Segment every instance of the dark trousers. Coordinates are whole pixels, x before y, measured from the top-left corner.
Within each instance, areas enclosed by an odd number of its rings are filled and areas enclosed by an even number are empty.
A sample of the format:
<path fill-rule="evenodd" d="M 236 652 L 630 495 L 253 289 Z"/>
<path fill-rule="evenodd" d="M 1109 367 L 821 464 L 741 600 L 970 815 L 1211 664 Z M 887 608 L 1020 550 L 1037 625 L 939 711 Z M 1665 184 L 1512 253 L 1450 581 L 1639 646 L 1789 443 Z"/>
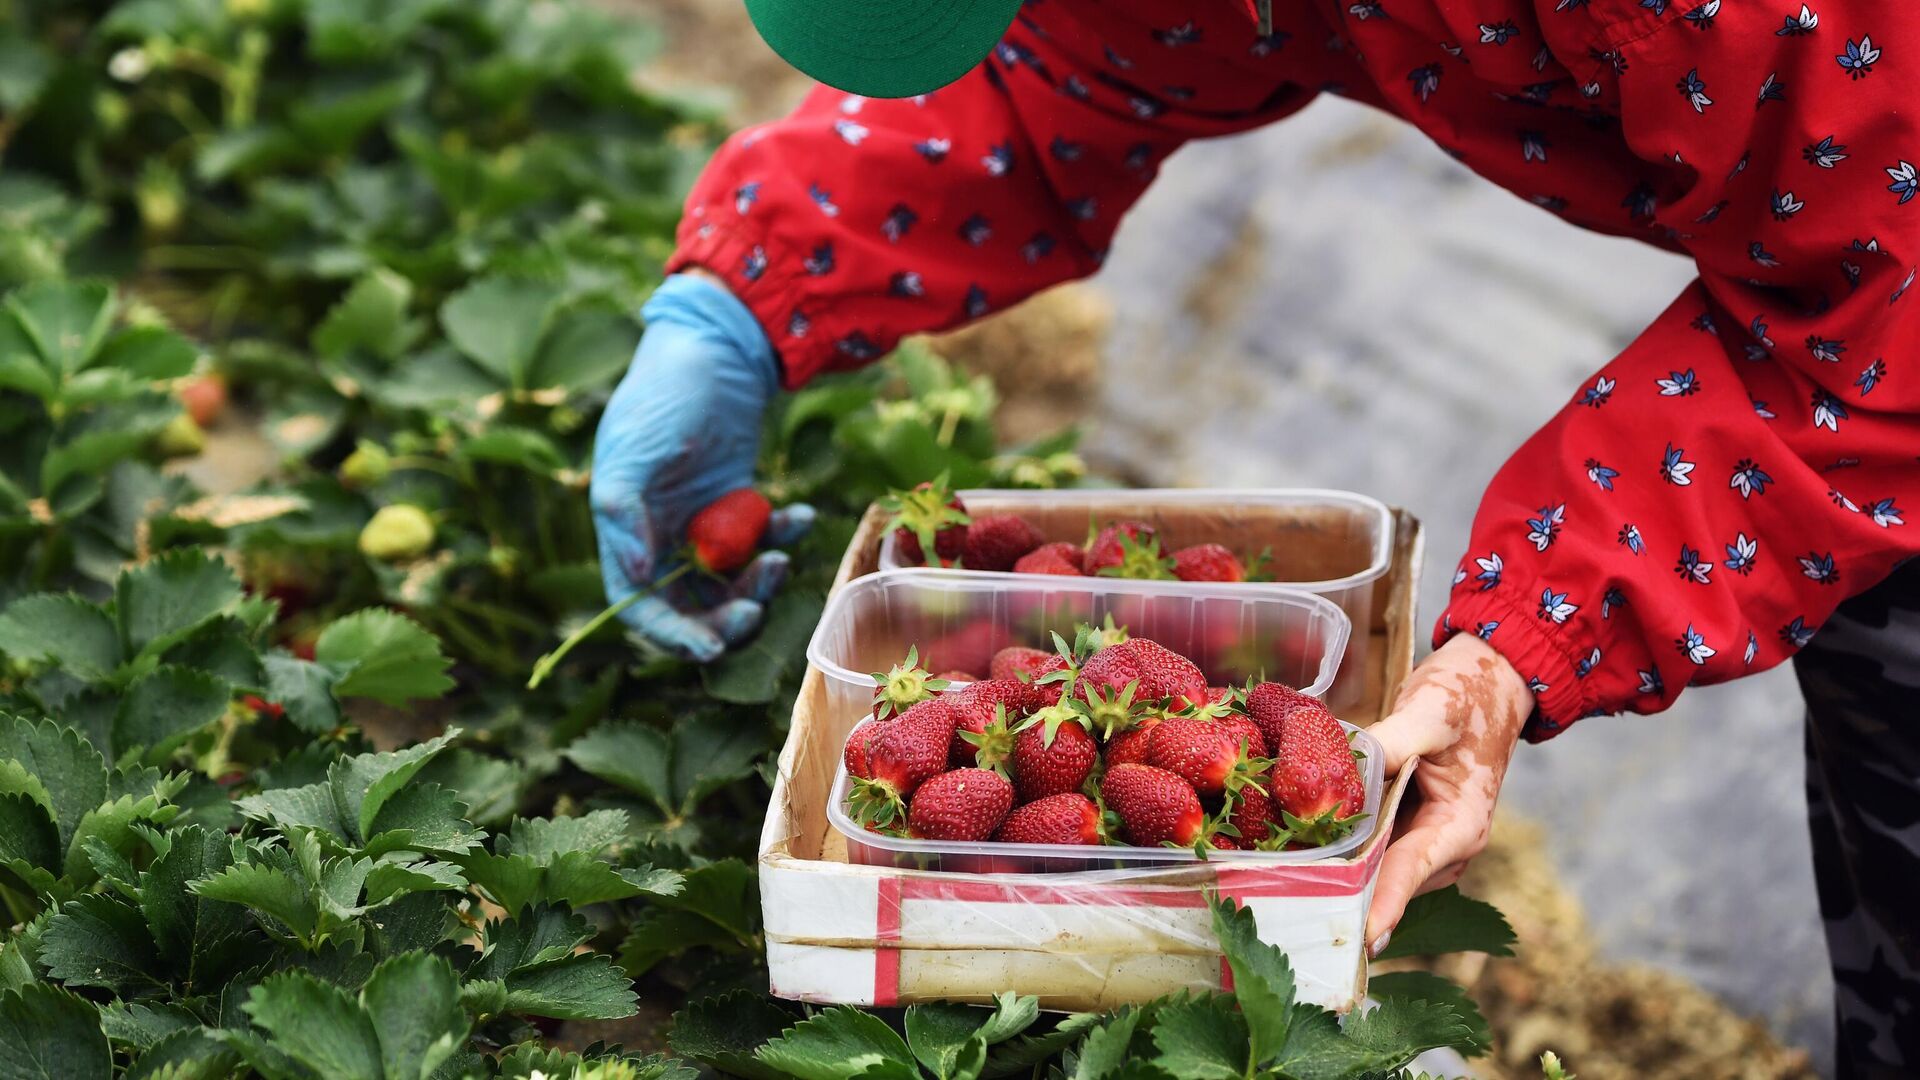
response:
<path fill-rule="evenodd" d="M 1807 786 L 1816 882 L 1836 987 L 1836 1076 L 1841 1080 L 1888 1080 L 1920 1077 L 1920 558 L 1905 563 L 1885 582 L 1843 604 L 1794 661 L 1807 704 Z"/>

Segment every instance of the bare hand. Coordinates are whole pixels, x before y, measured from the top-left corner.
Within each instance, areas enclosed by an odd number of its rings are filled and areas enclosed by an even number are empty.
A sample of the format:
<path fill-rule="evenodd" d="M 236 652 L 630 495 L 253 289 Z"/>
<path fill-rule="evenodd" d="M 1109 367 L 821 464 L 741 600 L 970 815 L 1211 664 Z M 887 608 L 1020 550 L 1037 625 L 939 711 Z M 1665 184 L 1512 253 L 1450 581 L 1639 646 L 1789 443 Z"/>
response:
<path fill-rule="evenodd" d="M 1413 780 L 1420 799 L 1410 819 L 1403 816 L 1400 834 L 1387 851 L 1366 925 L 1369 956 L 1380 951 L 1414 895 L 1453 884 L 1486 845 L 1499 792 L 1521 729 L 1535 703 L 1525 681 L 1498 652 L 1471 633 L 1449 639 L 1415 669 L 1400 693 L 1392 713 L 1369 730 L 1384 745 L 1387 776 L 1394 776 L 1412 756 L 1422 758 Z"/>

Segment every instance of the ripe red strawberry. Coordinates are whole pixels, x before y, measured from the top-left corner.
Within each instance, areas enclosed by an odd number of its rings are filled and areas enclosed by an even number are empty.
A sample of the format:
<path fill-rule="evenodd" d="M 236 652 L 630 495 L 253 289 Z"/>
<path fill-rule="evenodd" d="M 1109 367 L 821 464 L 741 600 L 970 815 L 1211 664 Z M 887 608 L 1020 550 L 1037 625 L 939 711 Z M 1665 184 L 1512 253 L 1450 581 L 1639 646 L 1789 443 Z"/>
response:
<path fill-rule="evenodd" d="M 936 698 L 913 706 L 895 720 L 881 723 L 866 744 L 866 770 L 858 775 L 849 796 L 850 807 L 860 823 L 885 828 L 894 824 L 905 809 L 904 801 L 923 782 L 945 770 L 955 721 L 952 713 L 945 701 Z"/>
<path fill-rule="evenodd" d="M 936 678 L 950 686 L 956 683 L 963 683 L 970 684 L 979 680 L 978 676 L 971 672 L 955 670 L 941 672 Z"/>
<path fill-rule="evenodd" d="M 1365 789 L 1346 734 L 1334 715 L 1316 702 L 1314 708 L 1297 707 L 1289 711 L 1280 725 L 1279 738 L 1274 747 L 1276 758 L 1270 781 L 1274 804 L 1294 840 L 1311 847 L 1326 844 L 1345 836 L 1365 810 Z"/>
<path fill-rule="evenodd" d="M 1066 792 L 1036 800 L 1019 807 L 1009 814 L 993 837 L 995 841 L 1011 843 L 1097 845 L 1102 842 L 1100 812 L 1092 801 L 1078 792 Z"/>
<path fill-rule="evenodd" d="M 1041 649 L 1024 646 L 1010 646 L 998 651 L 991 660 L 989 671 L 991 679 L 1015 679 L 1024 674 L 1031 680 L 1039 678 L 1044 672 L 1040 670 L 1043 666 L 1059 659 L 1056 655 Z"/>
<path fill-rule="evenodd" d="M 1269 753 L 1269 745 L 1262 731 L 1252 719 L 1243 713 L 1236 711 L 1231 711 L 1217 718 L 1216 722 L 1226 730 L 1237 747 L 1244 741 L 1246 751 L 1250 757 L 1266 758 Z"/>
<path fill-rule="evenodd" d="M 1078 712 L 1069 706 L 1054 705 L 1035 713 L 1016 738 L 1008 763 L 1022 804 L 1060 793 L 1080 790 L 1099 758 L 1099 746 L 1085 728 Z"/>
<path fill-rule="evenodd" d="M 1106 569 L 1121 567 L 1125 559 L 1125 552 L 1122 541 L 1123 537 L 1137 544 L 1156 539 L 1157 533 L 1153 526 L 1139 521 L 1124 521 L 1111 524 L 1100 530 L 1087 546 L 1083 562 L 1084 572 L 1089 575 L 1095 575 Z"/>
<path fill-rule="evenodd" d="M 1055 542 L 1041 545 L 1021 557 L 1013 564 L 1012 569 L 1015 573 L 1043 574 L 1059 576 L 1084 576 L 1084 550 L 1077 545 L 1065 542 Z"/>
<path fill-rule="evenodd" d="M 911 799 L 908 816 L 908 835 L 921 839 L 977 841 L 990 838 L 1006 817 L 1013 804 L 1013 788 L 1007 779 L 994 772 L 972 768 L 960 768 L 933 777 L 922 783 Z"/>
<path fill-rule="evenodd" d="M 1271 823 L 1272 799 L 1262 787 L 1250 784 L 1241 788 L 1229 813 L 1228 822 L 1237 830 L 1241 847 L 1251 851 L 1274 836 Z"/>
<path fill-rule="evenodd" d="M 1323 705 L 1316 699 L 1281 683 L 1263 682 L 1253 687 L 1246 695 L 1246 711 L 1265 737 L 1269 752 L 1279 748 L 1281 732 L 1286 717 L 1296 710 L 1304 708 L 1323 709 Z"/>
<path fill-rule="evenodd" d="M 1021 558 L 1034 550 L 1044 542 L 1044 538 L 1037 528 L 1016 514 L 975 515 L 968 527 L 963 554 L 963 565 L 970 569 L 988 571 L 1008 571 Z"/>
<path fill-rule="evenodd" d="M 1237 838 L 1223 831 L 1215 833 L 1208 837 L 1208 843 L 1212 848 L 1222 850 L 1241 850 L 1244 846 Z"/>
<path fill-rule="evenodd" d="M 1183 581 L 1216 582 L 1239 582 L 1245 580 L 1245 568 L 1237 557 L 1224 546 L 1209 543 L 1191 546 L 1177 550 L 1172 554 L 1174 575 Z"/>
<path fill-rule="evenodd" d="M 255 713 L 271 719 L 278 719 L 284 716 L 284 707 L 279 703 L 266 700 L 256 695 L 248 694 L 243 696 L 243 704 Z"/>
<path fill-rule="evenodd" d="M 1104 758 L 1108 768 L 1121 764 L 1147 762 L 1152 732 L 1164 719 L 1158 715 L 1149 715 L 1142 718 L 1134 728 L 1117 734 L 1107 743 Z"/>
<path fill-rule="evenodd" d="M 862 778 L 870 775 L 868 763 L 867 747 L 871 739 L 878 732 L 879 722 L 869 717 L 857 724 L 849 735 L 843 751 L 843 758 L 848 775 L 855 778 Z"/>
<path fill-rule="evenodd" d="M 726 573 L 740 568 L 751 558 L 768 524 L 771 508 L 765 496 L 750 488 L 741 488 L 723 495 L 694 514 L 687 526 L 687 539 L 692 549 L 694 561 L 703 569 L 715 573 Z"/>
<path fill-rule="evenodd" d="M 1031 710 L 1032 687 L 1016 679 L 975 681 L 962 689 L 944 696 L 956 721 L 950 749 L 950 759 L 955 767 L 971 767 L 980 762 L 978 751 L 983 744 L 979 738 L 967 739 L 968 734 L 979 736 L 986 732 L 998 716 L 1002 717 L 1001 730 L 1007 730 L 1025 718 Z M 1002 757 L 1011 746 L 1010 742 L 997 750 Z M 979 767 L 991 767 L 997 758 L 991 758 Z"/>
<path fill-rule="evenodd" d="M 903 565 L 926 565 L 927 559 L 920 538 L 922 534 L 932 536 L 936 556 L 944 562 L 961 558 L 964 552 L 969 519 L 962 501 L 949 491 L 943 477 L 938 481 L 921 483 L 909 491 L 892 493 L 882 501 L 882 507 L 894 513 L 889 525 L 894 527 L 897 555 Z"/>
<path fill-rule="evenodd" d="M 1185 780 L 1200 794 L 1210 796 L 1237 791 L 1256 777 L 1263 761 L 1251 759 L 1241 751 L 1238 739 L 1225 725 L 1211 719 L 1197 716 L 1175 716 L 1164 721 L 1156 727 L 1147 748 L 1147 764 L 1172 772 Z"/>
<path fill-rule="evenodd" d="M 1101 792 L 1104 802 L 1116 814 L 1129 841 L 1137 846 L 1158 846 L 1169 843 L 1183 847 L 1192 846 L 1206 832 L 1207 818 L 1197 794 L 1188 783 L 1172 773 L 1145 764 L 1123 764 L 1108 768 L 1102 781 Z"/>
<path fill-rule="evenodd" d="M 1149 639 L 1132 638 L 1098 650 L 1083 664 L 1078 681 L 1084 697 L 1086 687 L 1122 690 L 1128 683 L 1139 682 L 1135 700 L 1145 702 L 1169 699 L 1176 708 L 1186 705 L 1203 706 L 1209 702 L 1207 681 L 1199 668 L 1187 659 Z"/>
<path fill-rule="evenodd" d="M 923 645 L 922 652 L 926 665 L 930 670 L 968 672 L 975 678 L 989 669 L 993 654 L 1006 644 L 1006 634 L 998 628 L 993 619 L 984 617 L 972 620 L 946 634 Z"/>

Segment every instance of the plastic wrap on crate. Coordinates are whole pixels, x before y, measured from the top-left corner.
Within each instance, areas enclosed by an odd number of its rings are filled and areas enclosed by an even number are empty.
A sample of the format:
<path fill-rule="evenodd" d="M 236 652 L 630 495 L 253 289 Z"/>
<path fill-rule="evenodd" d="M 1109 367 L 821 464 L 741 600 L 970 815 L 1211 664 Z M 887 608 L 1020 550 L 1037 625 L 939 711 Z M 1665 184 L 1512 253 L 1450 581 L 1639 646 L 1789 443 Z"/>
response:
<path fill-rule="evenodd" d="M 1168 550 L 1196 543 L 1220 542 L 1248 560 L 1267 547 L 1272 557 L 1266 568 L 1270 583 L 1192 583 L 1202 588 L 1227 592 L 1268 590 L 1276 585 L 1327 597 L 1346 613 L 1354 630 L 1344 661 L 1350 670 L 1365 670 L 1374 615 L 1374 587 L 1388 570 L 1394 552 L 1394 517 L 1381 501 L 1357 493 L 1324 489 L 1192 489 L 963 490 L 958 493 L 972 514 L 1014 513 L 1031 521 L 1049 541 L 1084 542 L 1091 526 L 1119 519 L 1143 520 L 1159 529 Z M 1351 679 L 1335 686 L 1326 700 L 1337 710 L 1358 703 Z M 880 569 L 902 568 L 893 534 L 881 539 Z"/>

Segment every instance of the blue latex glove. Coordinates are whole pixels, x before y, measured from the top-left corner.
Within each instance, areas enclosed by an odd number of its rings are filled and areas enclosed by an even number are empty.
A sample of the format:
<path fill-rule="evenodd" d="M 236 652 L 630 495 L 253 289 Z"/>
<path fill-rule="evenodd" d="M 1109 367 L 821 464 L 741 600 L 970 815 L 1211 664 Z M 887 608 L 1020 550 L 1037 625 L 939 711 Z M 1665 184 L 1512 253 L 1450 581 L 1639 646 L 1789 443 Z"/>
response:
<path fill-rule="evenodd" d="M 778 388 L 778 367 L 768 339 L 746 307 L 721 284 L 682 273 L 668 278 L 642 308 L 645 330 L 634 359 L 600 420 L 594 449 L 591 500 L 606 594 L 614 604 L 645 588 L 676 563 L 689 517 L 724 493 L 752 484 L 765 408 Z M 706 663 L 750 636 L 761 622 L 767 604 L 786 578 L 789 558 L 782 552 L 766 550 L 729 582 L 717 584 L 692 574 L 626 608 L 621 617 L 646 639 L 681 657 Z M 797 503 L 774 511 L 762 544 L 773 548 L 799 538 L 813 522 L 813 508 Z"/>

